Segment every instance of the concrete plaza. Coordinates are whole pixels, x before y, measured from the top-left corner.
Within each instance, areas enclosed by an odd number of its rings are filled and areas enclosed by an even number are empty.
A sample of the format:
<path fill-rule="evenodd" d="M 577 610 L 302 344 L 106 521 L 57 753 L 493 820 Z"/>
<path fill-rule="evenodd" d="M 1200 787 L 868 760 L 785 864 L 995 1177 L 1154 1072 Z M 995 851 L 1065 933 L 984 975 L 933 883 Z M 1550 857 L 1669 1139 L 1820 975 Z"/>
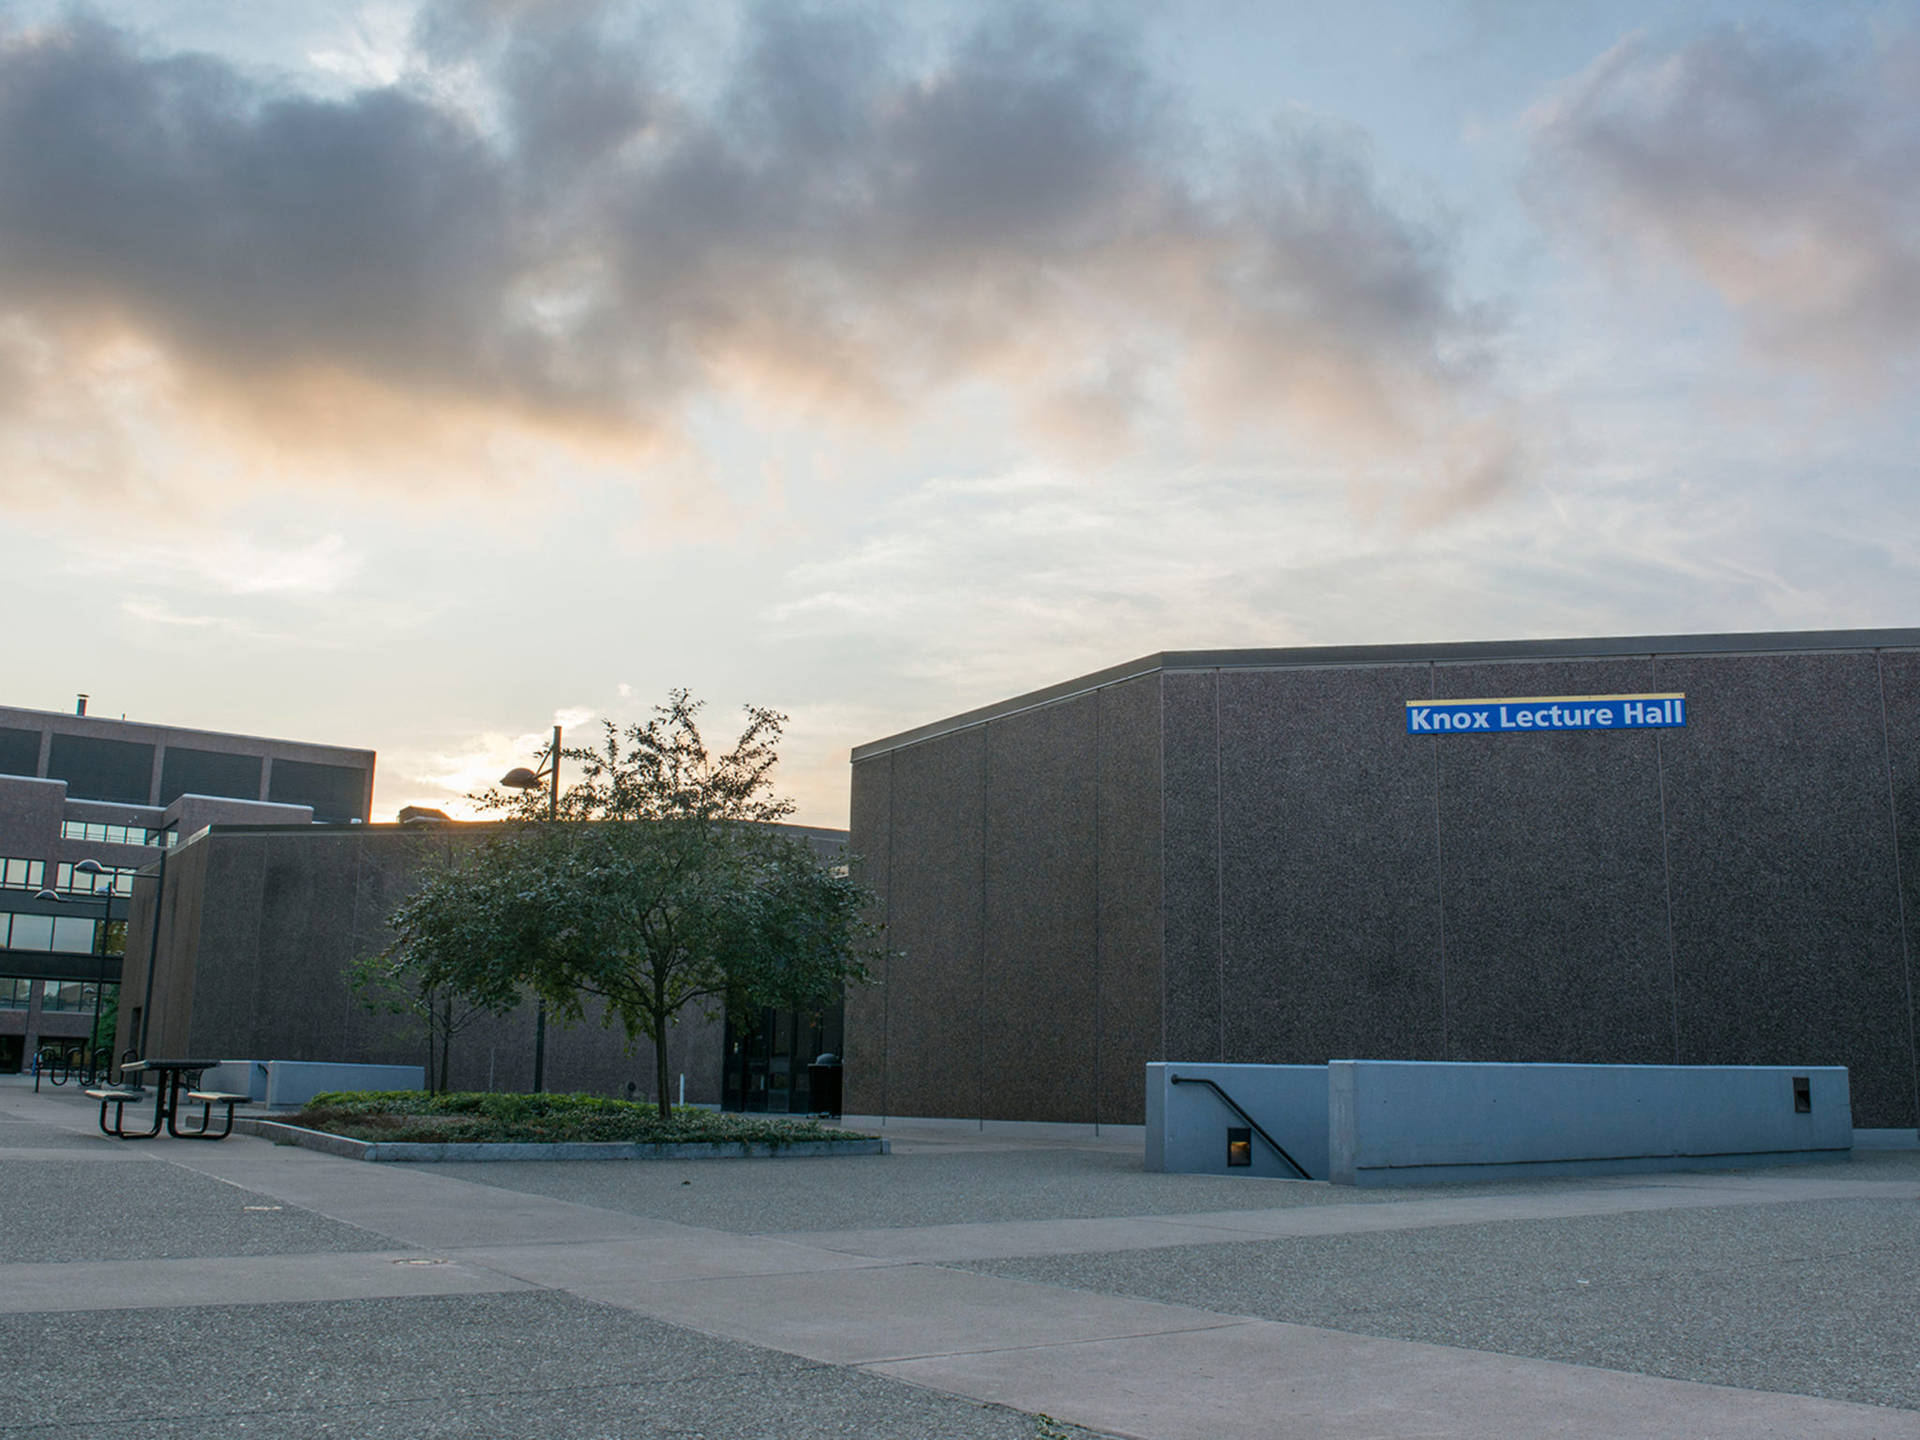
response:
<path fill-rule="evenodd" d="M 112 1142 L 96 1134 L 91 1102 L 6 1079 L 0 1100 L 0 1436 L 229 1437 L 1009 1437 L 1059 1433 L 1036 1415 L 1104 1434 L 1176 1440 L 1295 1437 L 1920 1437 L 1920 1152 L 1863 1152 L 1849 1165 L 1366 1192 L 1284 1181 L 1144 1173 L 1138 1140 L 1035 1141 L 954 1129 L 890 1129 L 892 1156 L 814 1160 L 377 1166 L 256 1140 Z"/>

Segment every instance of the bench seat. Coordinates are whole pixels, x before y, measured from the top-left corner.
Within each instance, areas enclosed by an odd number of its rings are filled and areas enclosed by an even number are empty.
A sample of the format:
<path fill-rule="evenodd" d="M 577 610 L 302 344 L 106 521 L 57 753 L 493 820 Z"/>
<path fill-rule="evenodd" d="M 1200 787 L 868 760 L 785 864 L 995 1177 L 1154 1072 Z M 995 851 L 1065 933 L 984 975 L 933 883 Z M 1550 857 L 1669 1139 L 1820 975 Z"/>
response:
<path fill-rule="evenodd" d="M 195 1090 L 188 1092 L 187 1099 L 193 1102 L 205 1104 L 218 1103 L 236 1104 L 248 1102 L 251 1098 L 249 1094 L 239 1093 Z"/>
<path fill-rule="evenodd" d="M 95 1088 L 84 1091 L 88 1097 L 104 1101 L 129 1102 L 148 1098 L 148 1092 L 139 1089 L 123 1088 Z"/>

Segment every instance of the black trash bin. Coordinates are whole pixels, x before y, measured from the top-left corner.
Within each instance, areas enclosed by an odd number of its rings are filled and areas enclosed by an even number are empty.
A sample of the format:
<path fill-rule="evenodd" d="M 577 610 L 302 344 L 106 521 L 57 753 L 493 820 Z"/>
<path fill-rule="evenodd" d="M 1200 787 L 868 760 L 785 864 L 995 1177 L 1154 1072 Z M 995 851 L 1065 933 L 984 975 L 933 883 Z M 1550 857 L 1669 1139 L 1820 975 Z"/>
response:
<path fill-rule="evenodd" d="M 839 1057 L 832 1053 L 824 1053 L 808 1066 L 810 1105 L 812 1113 L 839 1117 L 842 1111 L 842 1092 L 843 1068 Z"/>

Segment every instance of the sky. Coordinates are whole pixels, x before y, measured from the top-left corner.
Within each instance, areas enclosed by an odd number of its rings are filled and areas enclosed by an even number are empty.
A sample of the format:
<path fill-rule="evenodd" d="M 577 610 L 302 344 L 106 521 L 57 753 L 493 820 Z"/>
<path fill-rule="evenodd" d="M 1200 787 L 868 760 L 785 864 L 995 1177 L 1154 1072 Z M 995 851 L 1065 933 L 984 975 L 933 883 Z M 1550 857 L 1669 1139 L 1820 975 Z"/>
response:
<path fill-rule="evenodd" d="M 461 798 L 535 756 L 555 722 L 581 742 L 688 688 L 723 746 L 751 703 L 788 715 L 778 780 L 805 824 L 845 825 L 851 746 L 1158 650 L 1892 626 L 1920 623 L 1920 3 L 1539 4 L 1537 0 L 825 5 L 508 0 L 0 3 L 0 601 L 10 618 L 4 703 L 180 725 L 378 749 L 375 819 L 416 803 L 471 814 Z"/>

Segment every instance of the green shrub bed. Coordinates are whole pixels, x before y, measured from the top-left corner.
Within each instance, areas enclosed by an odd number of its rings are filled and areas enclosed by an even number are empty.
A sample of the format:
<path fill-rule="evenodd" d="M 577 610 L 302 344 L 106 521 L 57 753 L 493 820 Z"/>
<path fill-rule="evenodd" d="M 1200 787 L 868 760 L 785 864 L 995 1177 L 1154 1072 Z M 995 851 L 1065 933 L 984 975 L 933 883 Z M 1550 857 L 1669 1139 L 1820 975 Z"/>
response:
<path fill-rule="evenodd" d="M 301 1113 L 286 1117 L 284 1123 L 364 1141 L 452 1143 L 621 1141 L 652 1144 L 738 1142 L 780 1145 L 798 1142 L 871 1138 L 810 1120 L 728 1113 L 682 1106 L 664 1121 L 654 1105 L 576 1094 L 426 1093 L 398 1092 L 327 1092 L 315 1096 Z"/>

